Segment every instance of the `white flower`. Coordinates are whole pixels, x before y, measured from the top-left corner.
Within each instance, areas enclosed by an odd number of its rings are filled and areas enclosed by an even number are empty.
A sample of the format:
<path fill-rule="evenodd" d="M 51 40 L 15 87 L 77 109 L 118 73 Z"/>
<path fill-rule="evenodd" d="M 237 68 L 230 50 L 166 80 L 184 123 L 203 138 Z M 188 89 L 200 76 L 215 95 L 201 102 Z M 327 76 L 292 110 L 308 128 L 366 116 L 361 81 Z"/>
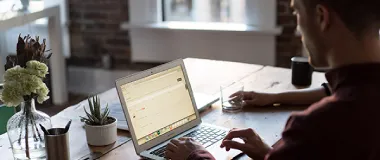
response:
<path fill-rule="evenodd" d="M 42 87 L 44 87 L 41 85 L 45 85 L 41 78 L 35 75 L 24 74 L 21 79 L 17 80 L 19 81 L 21 86 L 23 89 L 24 96 L 25 95 L 31 95 L 33 93 L 37 93 L 37 90 Z"/>
<path fill-rule="evenodd" d="M 13 107 L 11 106 L 15 107 L 22 103 L 24 101 L 23 96 L 23 90 L 21 86 L 17 81 L 12 81 L 4 84 L 4 89 L 1 96 L 1 100 L 5 103 L 6 106 Z"/>
<path fill-rule="evenodd" d="M 46 64 L 40 62 L 35 60 L 31 60 L 26 63 L 26 69 L 29 73 L 37 76 L 43 78 L 45 78 L 46 74 L 48 74 L 48 68 Z"/>
<path fill-rule="evenodd" d="M 0 98 L 5 104 L 7 106 L 17 106 L 24 101 L 24 96 L 36 96 L 38 103 L 42 103 L 48 99 L 49 99 L 48 92 L 49 94 L 49 89 L 43 81 L 42 78 L 48 73 L 48 69 L 46 65 L 37 61 L 28 61 L 26 69 L 19 66 L 16 66 L 7 70 L 4 75 L 4 88 Z"/>
<path fill-rule="evenodd" d="M 4 80 L 5 82 L 10 81 L 16 81 L 20 79 L 23 75 L 23 74 L 27 73 L 27 70 L 26 69 L 21 67 L 18 65 L 12 68 L 8 69 L 4 75 Z"/>
<path fill-rule="evenodd" d="M 36 94 L 38 95 L 37 100 L 38 103 L 42 103 L 50 98 L 48 95 L 49 91 L 49 90 L 45 83 L 41 83 L 43 84 L 40 86 L 41 87 L 37 89 Z"/>

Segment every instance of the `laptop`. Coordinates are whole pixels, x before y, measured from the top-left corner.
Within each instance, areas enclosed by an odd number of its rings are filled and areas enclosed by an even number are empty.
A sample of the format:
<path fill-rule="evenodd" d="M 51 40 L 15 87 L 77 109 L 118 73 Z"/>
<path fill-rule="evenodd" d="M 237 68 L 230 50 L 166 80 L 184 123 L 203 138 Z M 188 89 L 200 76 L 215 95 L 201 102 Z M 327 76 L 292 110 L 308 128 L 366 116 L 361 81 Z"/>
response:
<path fill-rule="evenodd" d="M 143 157 L 151 159 L 165 159 L 164 154 L 166 148 L 166 144 L 173 138 L 187 137 L 191 137 L 202 144 L 208 150 L 216 156 L 222 156 L 222 159 L 229 159 L 239 154 L 241 152 L 234 150 L 227 152 L 219 147 L 223 138 L 225 137 L 229 130 L 224 128 L 208 124 L 201 123 L 201 119 L 199 113 L 187 74 L 183 60 L 180 59 L 136 74 L 131 76 L 116 80 L 116 86 L 120 100 L 129 128 L 136 153 Z"/>
<path fill-rule="evenodd" d="M 206 110 L 211 107 L 211 105 L 218 101 L 219 100 L 219 96 L 212 95 L 201 93 L 199 93 L 195 92 L 194 95 L 195 100 L 197 108 L 199 112 L 202 112 Z"/>

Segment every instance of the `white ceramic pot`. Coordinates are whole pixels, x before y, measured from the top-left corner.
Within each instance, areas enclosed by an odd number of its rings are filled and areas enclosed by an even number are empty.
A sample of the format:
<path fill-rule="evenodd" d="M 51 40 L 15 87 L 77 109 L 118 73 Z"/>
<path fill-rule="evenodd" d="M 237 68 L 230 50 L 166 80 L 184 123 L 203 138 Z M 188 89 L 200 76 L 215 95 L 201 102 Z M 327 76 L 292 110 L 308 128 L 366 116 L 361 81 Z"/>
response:
<path fill-rule="evenodd" d="M 117 119 L 113 117 L 109 117 L 114 119 L 116 120 L 112 123 L 107 125 L 100 126 L 96 126 L 90 125 L 85 124 L 85 127 L 87 142 L 89 145 L 98 146 L 103 146 L 111 144 L 117 141 Z"/>

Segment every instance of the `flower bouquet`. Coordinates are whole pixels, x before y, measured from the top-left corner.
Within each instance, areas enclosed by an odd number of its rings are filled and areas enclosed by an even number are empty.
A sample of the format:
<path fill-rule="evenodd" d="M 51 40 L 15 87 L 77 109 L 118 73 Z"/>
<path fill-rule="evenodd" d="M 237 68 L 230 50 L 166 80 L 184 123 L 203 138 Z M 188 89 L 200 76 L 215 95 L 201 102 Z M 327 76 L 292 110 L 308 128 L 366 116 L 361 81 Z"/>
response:
<path fill-rule="evenodd" d="M 19 36 L 17 46 L 17 56 L 8 56 L 6 60 L 3 91 L 0 98 L 6 106 L 11 107 L 21 106 L 21 110 L 9 119 L 7 125 L 7 131 L 15 159 L 36 159 L 45 158 L 46 156 L 45 146 L 43 133 L 39 127 L 39 123 L 47 128 L 51 128 L 51 121 L 49 116 L 35 109 L 35 99 L 38 103 L 42 103 L 48 99 L 49 90 L 43 80 L 48 73 L 48 67 L 46 64 L 51 55 L 51 53 L 46 56 L 46 40 L 44 39 L 42 43 L 39 43 L 39 37 L 32 39 L 29 35 L 24 37 Z"/>

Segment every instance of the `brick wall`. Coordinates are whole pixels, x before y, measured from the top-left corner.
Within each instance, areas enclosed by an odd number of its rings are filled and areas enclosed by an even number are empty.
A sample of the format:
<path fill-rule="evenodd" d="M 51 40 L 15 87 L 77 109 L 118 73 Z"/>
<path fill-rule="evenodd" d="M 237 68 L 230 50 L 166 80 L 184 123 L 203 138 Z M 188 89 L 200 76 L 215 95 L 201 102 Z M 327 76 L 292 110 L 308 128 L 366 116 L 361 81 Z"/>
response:
<path fill-rule="evenodd" d="M 299 36 L 295 36 L 295 33 L 294 35 L 296 29 L 297 23 L 296 17 L 292 14 L 292 11 L 290 7 L 290 0 L 277 0 L 277 25 L 283 27 L 283 33 L 279 36 L 277 36 L 276 53 L 277 54 L 276 59 L 276 65 L 280 67 L 290 67 L 290 61 L 291 57 L 295 56 L 299 56 L 302 55 L 302 46 L 301 39 Z"/>
<path fill-rule="evenodd" d="M 107 54 L 112 56 L 112 59 L 116 59 L 120 61 L 128 62 L 130 58 L 130 45 L 129 36 L 127 31 L 121 31 L 119 28 L 121 22 L 128 21 L 128 0 L 68 0 L 69 6 L 69 10 L 71 50 L 71 56 L 68 61 L 68 65 L 99 66 L 101 66 L 101 58 L 102 54 Z"/>

